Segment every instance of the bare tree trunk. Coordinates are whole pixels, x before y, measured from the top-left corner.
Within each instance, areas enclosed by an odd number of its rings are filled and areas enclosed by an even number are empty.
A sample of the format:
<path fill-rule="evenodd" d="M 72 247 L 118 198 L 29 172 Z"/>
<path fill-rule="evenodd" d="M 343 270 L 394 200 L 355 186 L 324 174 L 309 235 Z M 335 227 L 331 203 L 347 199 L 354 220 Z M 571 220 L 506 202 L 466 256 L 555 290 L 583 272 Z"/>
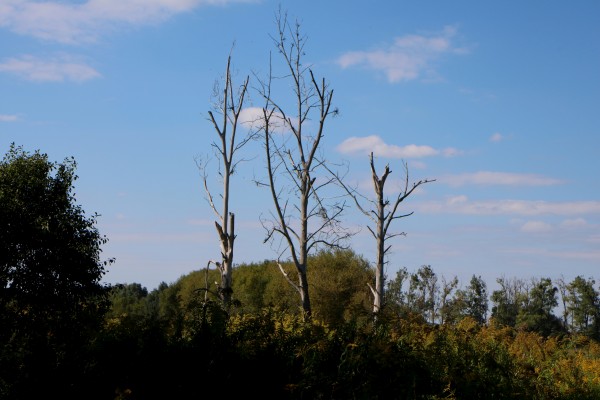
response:
<path fill-rule="evenodd" d="M 307 263 L 310 252 L 320 245 L 336 246 L 347 237 L 339 227 L 339 217 L 345 206 L 337 200 L 331 202 L 320 194 L 322 188 L 333 181 L 329 178 L 320 183 L 316 183 L 319 169 L 323 168 L 325 161 L 320 158 L 317 152 L 324 134 L 325 122 L 329 116 L 338 112 L 330 110 L 334 93 L 323 80 L 317 81 L 311 69 L 301 63 L 306 39 L 300 33 L 298 24 L 290 28 L 286 16 L 279 14 L 277 18 L 278 34 L 274 39 L 275 46 L 284 60 L 285 72 L 282 76 L 291 82 L 295 111 L 288 113 L 284 101 L 280 103 L 272 91 L 274 80 L 281 80 L 270 70 L 266 81 L 261 81 L 259 92 L 265 102 L 260 123 L 263 131 L 267 165 L 268 184 L 274 206 L 271 219 L 262 221 L 267 233 L 265 241 L 272 241 L 274 236 L 281 237 L 284 249 L 279 251 L 279 258 L 287 253 L 294 264 L 298 275 L 297 283 L 291 281 L 279 265 L 289 283 L 298 291 L 305 316 L 310 317 L 312 311 L 309 293 L 309 284 L 307 276 Z M 310 119 L 312 127 L 304 127 Z M 287 131 L 281 134 L 277 129 Z"/>
<path fill-rule="evenodd" d="M 251 135 L 246 136 L 240 141 L 236 143 L 236 137 L 240 114 L 243 107 L 249 81 L 248 76 L 240 87 L 236 95 L 234 95 L 231 73 L 231 54 L 228 58 L 222 93 L 215 89 L 218 105 L 214 110 L 222 115 L 222 120 L 219 124 L 213 112 L 209 110 L 209 117 L 220 140 L 211 144 L 221 161 L 220 175 L 223 181 L 222 194 L 222 207 L 219 213 L 214 203 L 212 194 L 208 187 L 206 165 L 199 165 L 203 173 L 203 179 L 206 196 L 208 201 L 218 220 L 215 223 L 220 245 L 221 261 L 215 263 L 220 272 L 221 280 L 218 292 L 223 304 L 227 310 L 230 306 L 232 295 L 232 279 L 235 233 L 235 215 L 229 209 L 231 177 L 234 173 L 238 162 L 234 157 L 237 151 L 243 147 L 252 137 Z"/>
<path fill-rule="evenodd" d="M 392 245 L 386 246 L 386 242 L 393 237 L 400 235 L 407 235 L 404 232 L 396 234 L 387 233 L 393 220 L 406 217 L 412 215 L 412 212 L 402 215 L 396 215 L 400 203 L 410 196 L 415 189 L 423 184 L 435 181 L 436 180 L 420 180 L 409 187 L 409 183 L 408 168 L 406 163 L 404 164 L 405 172 L 405 184 L 403 189 L 392 204 L 385 196 L 385 185 L 388 175 L 392 172 L 387 164 L 380 178 L 376 171 L 373 158 L 373 152 L 370 155 L 370 165 L 375 195 L 375 200 L 368 199 L 346 185 L 341 177 L 337 174 L 331 171 L 330 172 L 334 177 L 336 181 L 347 193 L 354 201 L 360 211 L 372 220 L 375 224 L 375 230 L 369 226 L 367 227 L 375 239 L 377 251 L 375 270 L 375 289 L 370 284 L 369 286 L 373 295 L 373 312 L 375 320 L 383 305 L 385 285 L 385 257 Z M 365 199 L 371 204 L 374 209 L 368 209 L 364 207 L 358 197 Z"/>
<path fill-rule="evenodd" d="M 377 199 L 376 226 L 376 231 L 375 235 L 377 248 L 376 278 L 373 305 L 373 314 L 377 316 L 382 306 L 384 292 L 385 276 L 385 255 L 386 251 L 385 246 L 386 233 L 385 224 L 385 212 L 386 204 L 384 198 L 384 187 L 389 171 L 388 167 L 380 180 L 376 174 L 373 162 L 373 155 L 371 152 L 370 162 L 372 173 L 372 178 Z"/>

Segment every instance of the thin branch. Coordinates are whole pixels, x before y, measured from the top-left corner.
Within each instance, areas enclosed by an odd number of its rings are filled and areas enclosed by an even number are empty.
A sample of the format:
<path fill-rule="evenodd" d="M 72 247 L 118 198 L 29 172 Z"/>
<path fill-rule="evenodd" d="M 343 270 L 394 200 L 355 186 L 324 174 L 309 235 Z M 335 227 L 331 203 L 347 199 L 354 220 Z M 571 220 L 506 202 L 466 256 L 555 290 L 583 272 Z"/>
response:
<path fill-rule="evenodd" d="M 284 277 L 293 288 L 299 292 L 301 291 L 301 289 L 296 283 L 291 280 L 288 274 L 283 267 L 279 261 L 277 261 L 277 264 Z"/>

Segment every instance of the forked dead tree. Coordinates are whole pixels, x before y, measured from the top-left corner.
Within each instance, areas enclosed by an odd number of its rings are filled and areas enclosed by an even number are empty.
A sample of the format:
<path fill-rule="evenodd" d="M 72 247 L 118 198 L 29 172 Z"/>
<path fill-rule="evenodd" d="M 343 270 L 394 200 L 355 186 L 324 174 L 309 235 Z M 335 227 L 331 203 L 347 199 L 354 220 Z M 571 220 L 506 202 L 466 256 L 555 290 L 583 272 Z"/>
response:
<path fill-rule="evenodd" d="M 244 105 L 249 83 L 249 76 L 235 92 L 231 74 L 231 54 L 228 58 L 223 87 L 216 84 L 214 96 L 216 101 L 213 111 L 207 112 L 219 139 L 211 143 L 216 155 L 220 158 L 219 175 L 222 180 L 222 190 L 220 194 L 222 201 L 220 212 L 214 202 L 214 197 L 209 189 L 206 165 L 199 165 L 203 175 L 203 180 L 207 201 L 217 217 L 215 224 L 219 240 L 221 253 L 221 261 L 213 261 L 220 272 L 221 280 L 218 290 L 219 295 L 226 309 L 230 306 L 232 291 L 232 275 L 235 234 L 235 215 L 230 210 L 229 204 L 230 200 L 230 185 L 231 177 L 235 172 L 237 166 L 240 161 L 235 158 L 236 153 L 251 139 L 252 135 L 246 135 L 240 141 L 237 135 L 240 122 L 240 115 Z"/>
<path fill-rule="evenodd" d="M 265 103 L 257 122 L 260 126 L 265 149 L 268 180 L 265 185 L 269 187 L 274 206 L 270 219 L 262 219 L 266 232 L 265 242 L 280 239 L 279 260 L 287 253 L 287 258 L 292 260 L 298 275 L 297 282 L 293 282 L 279 262 L 279 267 L 288 281 L 299 293 L 304 313 L 308 318 L 312 313 L 307 276 L 307 261 L 309 253 L 320 245 L 340 247 L 349 234 L 340 227 L 339 218 L 346 205 L 337 199 L 324 197 L 324 189 L 334 180 L 327 174 L 319 175 L 326 161 L 319 156 L 319 147 L 325 132 L 327 118 L 337 113 L 332 107 L 333 92 L 324 79 L 317 80 L 312 70 L 302 63 L 306 38 L 300 34 L 299 24 L 290 27 L 286 16 L 280 13 L 276 17 L 278 32 L 273 41 L 284 62 L 284 76 L 276 76 L 271 67 L 266 80 L 260 80 L 259 92 Z M 287 97 L 280 98 L 275 86 L 282 81 L 289 83 L 292 89 L 291 100 Z"/>
<path fill-rule="evenodd" d="M 397 214 L 399 205 L 415 191 L 421 185 L 435 181 L 427 179 L 418 181 L 409 186 L 408 164 L 404 163 L 405 174 L 404 187 L 392 202 L 385 195 L 385 185 L 391 171 L 388 163 L 380 177 L 377 173 L 374 163 L 373 155 L 371 151 L 370 156 L 370 167 L 375 195 L 374 199 L 362 195 L 355 189 L 349 187 L 338 174 L 332 173 L 338 183 L 354 201 L 358 209 L 374 223 L 374 227 L 367 225 L 368 229 L 375 239 L 377 248 L 376 263 L 375 288 L 369 284 L 373 297 L 373 312 L 376 317 L 382 308 L 385 285 L 385 273 L 386 255 L 392 247 L 387 242 L 394 237 L 407 234 L 405 232 L 395 233 L 390 233 L 389 229 L 392 221 L 409 216 L 415 212 L 404 214 Z M 364 201 L 370 204 L 370 208 L 364 205 Z"/>

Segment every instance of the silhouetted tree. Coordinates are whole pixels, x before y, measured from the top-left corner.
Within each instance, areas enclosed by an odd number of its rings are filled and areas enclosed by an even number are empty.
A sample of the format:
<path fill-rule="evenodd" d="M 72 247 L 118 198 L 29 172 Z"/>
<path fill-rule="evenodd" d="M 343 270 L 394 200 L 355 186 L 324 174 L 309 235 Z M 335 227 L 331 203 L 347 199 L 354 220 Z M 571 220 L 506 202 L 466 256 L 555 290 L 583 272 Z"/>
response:
<path fill-rule="evenodd" d="M 598 291 L 594 288 L 595 280 L 591 278 L 585 279 L 581 276 L 577 276 L 567 287 L 568 291 L 568 298 L 567 305 L 571 318 L 570 324 L 573 331 L 582 333 L 595 338 L 600 339 L 600 299 Z"/>
<path fill-rule="evenodd" d="M 553 310 L 558 304 L 557 296 L 558 288 L 554 286 L 550 278 L 544 278 L 540 279 L 533 279 L 530 288 L 524 297 L 523 305 L 518 314 L 516 323 L 518 327 L 530 331 L 534 331 L 544 336 L 548 336 L 553 333 L 563 330 L 560 320 L 553 314 Z"/>
<path fill-rule="evenodd" d="M 32 154 L 13 144 L 0 163 L 0 397 L 7 398 L 34 397 L 42 392 L 47 397 L 62 391 L 60 398 L 68 395 L 69 385 L 62 379 L 72 373 L 71 380 L 81 372 L 82 366 L 77 364 L 78 355 L 83 352 L 87 341 L 101 320 L 107 292 L 100 282 L 109 261 L 100 260 L 101 246 L 107 241 L 96 229 L 96 215 L 86 216 L 81 206 L 77 205 L 73 190 L 76 162 L 72 157 L 59 164 L 49 161 L 48 156 L 37 151 Z"/>
<path fill-rule="evenodd" d="M 500 289 L 494 291 L 491 296 L 491 299 L 493 303 L 492 312 L 492 317 L 497 324 L 507 326 L 514 327 L 516 323 L 518 315 L 522 305 L 523 297 L 526 292 L 525 283 L 519 279 L 511 279 L 503 277 L 497 279 L 497 283 L 500 285 Z"/>

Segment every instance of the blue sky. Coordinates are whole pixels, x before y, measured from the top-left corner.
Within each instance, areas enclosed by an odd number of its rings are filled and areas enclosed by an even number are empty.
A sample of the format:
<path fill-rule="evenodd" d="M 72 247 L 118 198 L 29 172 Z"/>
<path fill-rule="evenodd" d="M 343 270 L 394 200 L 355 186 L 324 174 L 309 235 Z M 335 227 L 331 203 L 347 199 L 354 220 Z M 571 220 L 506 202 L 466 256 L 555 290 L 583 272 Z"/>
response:
<path fill-rule="evenodd" d="M 380 170 L 389 162 L 395 182 L 403 178 L 402 161 L 408 162 L 411 183 L 424 178 L 437 180 L 422 187 L 404 203 L 402 211 L 415 213 L 392 226 L 394 231 L 408 233 L 391 241 L 388 276 L 404 265 L 411 271 L 426 263 L 446 279 L 456 275 L 465 285 L 472 274 L 481 275 L 492 288 L 496 277 L 600 277 L 600 157 L 600 4 L 596 1 L 561 2 L 399 1 L 332 1 L 74 0 L 51 1 L 4 0 L 0 1 L 0 149 L 4 154 L 12 141 L 30 151 L 39 149 L 57 161 L 73 155 L 78 162 L 77 199 L 88 213 L 100 213 L 98 228 L 109 239 L 102 256 L 117 258 L 103 280 L 108 283 L 139 282 L 151 289 L 163 281 L 170 283 L 219 256 L 213 215 L 206 201 L 196 159 L 207 159 L 215 133 L 207 119 L 214 82 L 222 75 L 234 41 L 233 62 L 238 82 L 248 74 L 262 76 L 268 71 L 269 53 L 274 51 L 269 35 L 275 33 L 275 13 L 280 4 L 308 37 L 305 61 L 331 84 L 340 116 L 330 120 L 322 146 L 331 163 L 349 162 L 348 181 L 370 193 L 368 155 L 373 150 Z M 275 258 L 277 253 L 263 243 L 264 231 L 258 220 L 272 209 L 268 194 L 250 181 L 265 174 L 260 144 L 252 144 L 243 150 L 247 161 L 234 178 L 232 206 L 237 218 L 236 262 L 249 262 Z M 350 244 L 359 253 L 373 260 L 375 245 L 365 227 L 370 221 L 352 209 L 343 217 L 349 228 L 362 228 Z"/>

